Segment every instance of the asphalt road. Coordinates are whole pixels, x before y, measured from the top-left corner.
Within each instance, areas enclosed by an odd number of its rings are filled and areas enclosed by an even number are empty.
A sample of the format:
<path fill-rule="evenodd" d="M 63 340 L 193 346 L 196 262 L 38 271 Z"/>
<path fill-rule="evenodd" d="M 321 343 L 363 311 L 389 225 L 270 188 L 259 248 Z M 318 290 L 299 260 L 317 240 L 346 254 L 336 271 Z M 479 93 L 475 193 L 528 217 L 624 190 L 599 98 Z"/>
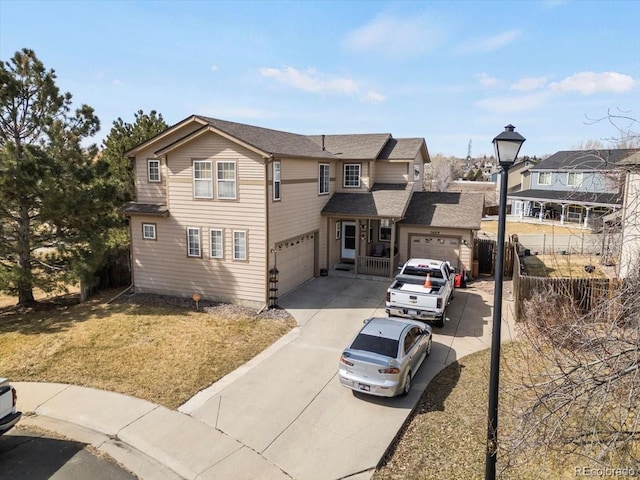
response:
<path fill-rule="evenodd" d="M 0 478 L 15 480 L 135 480 L 138 478 L 125 470 L 109 459 L 93 455 L 83 443 L 59 439 L 17 426 L 9 432 L 0 437 Z"/>

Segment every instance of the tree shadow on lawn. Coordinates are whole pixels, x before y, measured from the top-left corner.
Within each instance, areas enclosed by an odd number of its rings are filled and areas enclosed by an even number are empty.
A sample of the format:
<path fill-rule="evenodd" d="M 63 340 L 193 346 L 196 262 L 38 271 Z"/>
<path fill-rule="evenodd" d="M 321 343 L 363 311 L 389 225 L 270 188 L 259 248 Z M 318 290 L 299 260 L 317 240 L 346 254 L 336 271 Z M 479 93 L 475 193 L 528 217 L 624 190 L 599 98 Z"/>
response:
<path fill-rule="evenodd" d="M 45 301 L 40 301 L 28 306 L 13 306 L 0 309 L 0 333 L 19 333 L 27 335 L 37 335 L 64 332 L 76 324 L 90 320 L 106 318 L 116 314 L 135 316 L 148 315 L 157 316 L 165 314 L 178 315 L 189 315 L 188 311 L 176 306 L 149 306 L 143 302 L 130 304 L 112 304 L 108 308 L 104 302 L 109 299 L 101 295 L 86 302 L 80 303 L 78 294 L 71 294 L 52 298 Z"/>

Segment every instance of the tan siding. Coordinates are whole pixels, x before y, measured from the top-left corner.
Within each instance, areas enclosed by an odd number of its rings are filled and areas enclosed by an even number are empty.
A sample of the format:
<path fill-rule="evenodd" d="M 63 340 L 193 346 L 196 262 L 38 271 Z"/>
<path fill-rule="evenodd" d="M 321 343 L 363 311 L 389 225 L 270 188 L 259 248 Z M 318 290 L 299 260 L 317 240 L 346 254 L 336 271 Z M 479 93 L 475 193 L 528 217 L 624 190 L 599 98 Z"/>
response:
<path fill-rule="evenodd" d="M 161 159 L 161 183 L 148 182 L 147 169 L 147 159 L 157 158 L 154 153 L 162 147 L 156 144 L 137 153 L 135 161 L 135 171 L 136 201 L 144 203 L 158 203 L 163 204 L 167 201 L 166 194 L 167 170 L 165 161 Z M 188 124 L 181 129 L 167 136 L 163 141 L 163 145 L 167 145 L 188 134 L 201 127 L 199 124 Z"/>
<path fill-rule="evenodd" d="M 321 215 L 321 211 L 331 197 L 335 190 L 336 162 L 321 162 L 304 159 L 282 159 L 281 164 L 281 201 L 272 201 L 272 169 L 268 168 L 269 182 L 268 197 L 270 202 L 269 211 L 269 229 L 270 249 L 278 242 L 309 232 L 317 231 L 321 232 L 318 240 L 319 268 L 326 268 L 326 247 L 325 220 Z M 320 163 L 330 163 L 330 176 L 329 195 L 318 195 L 318 167 Z"/>
<path fill-rule="evenodd" d="M 140 291 L 155 291 L 187 296 L 199 293 L 203 298 L 236 302 L 257 306 L 266 303 L 266 243 L 264 185 L 262 179 L 264 167 L 262 158 L 212 133 L 195 139 L 170 153 L 167 158 L 168 176 L 167 186 L 169 199 L 170 215 L 167 219 L 155 219 L 159 239 L 151 245 L 141 240 L 140 227 L 141 217 L 132 218 L 135 279 L 136 289 Z M 193 199 L 192 159 L 211 159 L 214 170 L 214 197 L 217 190 L 215 182 L 215 160 L 236 161 L 237 200 Z M 248 261 L 237 261 L 232 259 L 232 230 L 243 230 L 247 232 Z M 202 258 L 187 258 L 186 227 L 200 227 Z M 210 259 L 210 228 L 224 229 L 224 259 Z"/>
<path fill-rule="evenodd" d="M 379 162 L 377 161 L 375 183 L 392 183 L 396 184 L 403 183 L 407 183 L 413 180 L 413 171 L 411 171 L 411 178 L 409 178 L 408 169 L 409 163 L 405 162 L 394 162 L 383 161 Z"/>

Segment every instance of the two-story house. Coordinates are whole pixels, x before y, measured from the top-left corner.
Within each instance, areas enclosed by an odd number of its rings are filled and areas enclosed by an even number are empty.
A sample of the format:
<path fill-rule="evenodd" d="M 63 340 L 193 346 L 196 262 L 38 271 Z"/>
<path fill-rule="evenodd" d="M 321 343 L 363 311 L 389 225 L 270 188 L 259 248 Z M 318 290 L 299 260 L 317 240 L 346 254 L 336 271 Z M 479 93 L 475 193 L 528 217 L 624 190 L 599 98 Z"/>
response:
<path fill-rule="evenodd" d="M 508 191 L 508 199 L 512 205 L 512 215 L 537 217 L 541 221 L 547 219 L 579 223 L 586 227 L 590 226 L 590 219 L 595 217 L 599 218 L 621 207 L 624 176 L 618 163 L 639 150 L 637 149 L 613 149 L 611 150 L 561 151 L 556 153 L 528 169 L 530 177 L 529 188 L 518 191 Z"/>
<path fill-rule="evenodd" d="M 345 268 L 357 274 L 394 276 L 398 263 L 418 254 L 447 256 L 454 266 L 468 271 L 472 262 L 474 234 L 480 227 L 482 202 L 470 195 L 450 194 L 445 199 L 422 192 L 423 165 L 431 160 L 423 138 L 394 139 L 391 134 L 318 135 L 308 136 L 193 115 L 128 152 L 135 162 L 136 180 L 136 200 L 124 209 L 130 219 L 133 281 L 136 291 L 206 298 L 256 306 L 273 305 L 278 298 L 311 278 Z"/>

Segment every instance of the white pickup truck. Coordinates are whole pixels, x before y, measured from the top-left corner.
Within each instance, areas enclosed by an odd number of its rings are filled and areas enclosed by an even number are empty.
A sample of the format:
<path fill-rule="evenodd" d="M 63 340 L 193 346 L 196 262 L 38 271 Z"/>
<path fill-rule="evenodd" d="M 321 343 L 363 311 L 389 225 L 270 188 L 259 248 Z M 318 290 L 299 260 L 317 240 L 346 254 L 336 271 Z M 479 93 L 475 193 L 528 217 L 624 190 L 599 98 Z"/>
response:
<path fill-rule="evenodd" d="M 386 299 L 386 313 L 390 316 L 406 317 L 417 320 L 428 321 L 433 321 L 436 327 L 444 327 L 446 307 L 454 296 L 455 275 L 448 263 L 440 260 L 414 258 L 407 261 L 403 266 L 400 272 L 387 290 Z"/>
<path fill-rule="evenodd" d="M 17 395 L 14 387 L 8 383 L 8 379 L 4 378 L 0 378 L 0 435 L 8 431 L 18 422 L 22 415 L 22 413 L 16 410 Z"/>

